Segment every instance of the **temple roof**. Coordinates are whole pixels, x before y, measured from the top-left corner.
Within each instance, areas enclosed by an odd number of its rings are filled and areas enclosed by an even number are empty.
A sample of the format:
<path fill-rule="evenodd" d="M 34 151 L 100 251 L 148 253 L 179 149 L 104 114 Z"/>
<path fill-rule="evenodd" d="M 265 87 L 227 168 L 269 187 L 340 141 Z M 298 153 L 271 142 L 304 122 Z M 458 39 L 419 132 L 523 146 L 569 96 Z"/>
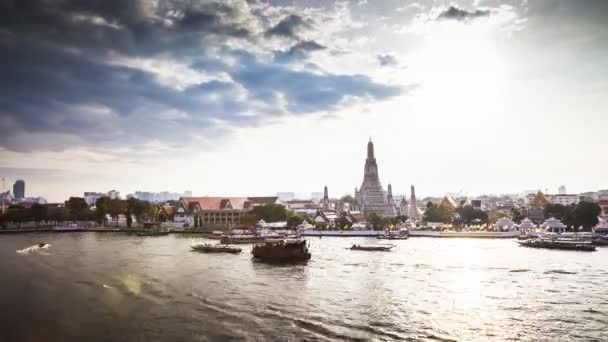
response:
<path fill-rule="evenodd" d="M 534 197 L 530 203 L 531 205 L 536 206 L 545 206 L 551 203 L 549 199 L 540 191 L 538 191 L 538 192 L 535 197 Z"/>

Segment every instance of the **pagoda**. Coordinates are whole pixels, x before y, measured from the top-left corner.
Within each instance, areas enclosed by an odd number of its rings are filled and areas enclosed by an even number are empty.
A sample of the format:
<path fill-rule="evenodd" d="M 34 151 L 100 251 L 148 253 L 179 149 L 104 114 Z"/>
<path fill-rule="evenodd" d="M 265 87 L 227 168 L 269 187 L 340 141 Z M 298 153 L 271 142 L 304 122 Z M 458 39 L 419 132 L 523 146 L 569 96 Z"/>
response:
<path fill-rule="evenodd" d="M 364 179 L 360 188 L 355 190 L 355 201 L 358 210 L 362 212 L 367 217 L 373 213 L 387 217 L 395 217 L 397 213 L 392 196 L 391 186 L 389 184 L 389 193 L 385 192 L 379 179 L 377 163 L 374 154 L 374 145 L 370 138 L 367 147 L 367 156 L 364 169 Z"/>

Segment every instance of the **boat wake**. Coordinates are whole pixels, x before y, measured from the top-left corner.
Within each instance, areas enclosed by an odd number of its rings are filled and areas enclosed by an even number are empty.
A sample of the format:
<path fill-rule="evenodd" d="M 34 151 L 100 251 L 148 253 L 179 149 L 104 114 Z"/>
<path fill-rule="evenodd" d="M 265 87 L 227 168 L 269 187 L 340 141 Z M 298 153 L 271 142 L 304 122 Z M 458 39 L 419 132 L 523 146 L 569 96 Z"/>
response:
<path fill-rule="evenodd" d="M 46 250 L 52 246 L 49 244 L 38 244 L 19 250 L 15 251 L 20 254 L 30 254 L 36 252 L 43 254 L 42 252 Z"/>
<path fill-rule="evenodd" d="M 555 270 L 549 270 L 543 273 L 546 274 L 577 274 L 577 272 L 574 272 L 562 270 L 557 269 Z"/>
<path fill-rule="evenodd" d="M 508 271 L 511 273 L 527 272 L 528 272 L 531 270 L 529 269 L 512 269 Z"/>

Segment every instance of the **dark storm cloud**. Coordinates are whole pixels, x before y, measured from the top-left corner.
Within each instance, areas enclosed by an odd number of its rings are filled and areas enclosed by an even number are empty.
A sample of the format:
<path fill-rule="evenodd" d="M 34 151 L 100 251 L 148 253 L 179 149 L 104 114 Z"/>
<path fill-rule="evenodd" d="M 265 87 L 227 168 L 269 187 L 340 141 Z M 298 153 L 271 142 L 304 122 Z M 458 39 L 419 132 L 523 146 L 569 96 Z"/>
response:
<path fill-rule="evenodd" d="M 0 147 L 22 152 L 40 149 L 64 149 L 70 145 L 121 146 L 157 139 L 169 143 L 181 142 L 193 135 L 223 134 L 216 124 L 222 121 L 232 127 L 258 125 L 270 117 L 288 114 L 303 114 L 334 109 L 347 97 L 381 99 L 399 94 L 401 89 L 380 84 L 363 75 L 339 75 L 301 68 L 296 71 L 290 69 L 289 63 L 270 62 L 242 48 L 268 34 L 295 37 L 297 33 L 310 27 L 309 23 L 295 14 L 286 16 L 275 26 L 260 24 L 245 3 L 228 5 L 222 2 L 170 1 L 124 0 L 53 1 L 35 0 L 0 0 L 0 122 L 3 132 L 0 136 Z M 136 67 L 140 60 L 167 60 L 188 66 L 194 71 L 225 75 L 222 79 L 197 81 L 180 88 L 159 81 L 159 76 L 148 68 Z M 323 50 L 325 46 L 313 41 L 300 41 L 281 53 L 291 60 L 306 59 L 311 52 Z M 118 62 L 126 58 L 132 61 L 126 64 Z M 48 135 L 54 136 L 52 141 L 44 141 Z"/>
<path fill-rule="evenodd" d="M 279 105 L 283 96 L 287 101 L 287 109 L 293 113 L 299 113 L 314 112 L 332 109 L 348 96 L 365 97 L 380 99 L 391 97 L 403 92 L 401 88 L 382 85 L 372 82 L 368 77 L 361 75 L 348 76 L 331 74 L 321 74 L 305 71 L 295 71 L 276 64 L 266 64 L 254 63 L 233 73 L 233 78 L 251 91 L 254 98 L 262 99 L 266 102 L 275 102 Z"/>
<path fill-rule="evenodd" d="M 312 27 L 310 23 L 299 15 L 291 14 L 284 18 L 266 32 L 266 36 L 278 36 L 290 38 L 298 38 L 298 34 L 302 31 L 309 29 Z"/>
<path fill-rule="evenodd" d="M 462 21 L 464 20 L 473 19 L 481 17 L 485 17 L 490 15 L 490 10 L 483 10 L 477 9 L 473 11 L 468 11 L 454 6 L 450 6 L 447 10 L 443 12 L 439 15 L 438 19 L 449 19 Z"/>
<path fill-rule="evenodd" d="M 295 44 L 285 51 L 280 51 L 275 54 L 275 60 L 279 62 L 288 62 L 294 60 L 301 60 L 306 58 L 311 53 L 315 51 L 319 51 L 327 49 L 326 47 L 314 41 L 303 41 Z"/>
<path fill-rule="evenodd" d="M 378 62 L 379 62 L 381 66 L 395 66 L 399 64 L 395 56 L 394 56 L 390 54 L 379 54 L 381 55 L 377 55 Z"/>

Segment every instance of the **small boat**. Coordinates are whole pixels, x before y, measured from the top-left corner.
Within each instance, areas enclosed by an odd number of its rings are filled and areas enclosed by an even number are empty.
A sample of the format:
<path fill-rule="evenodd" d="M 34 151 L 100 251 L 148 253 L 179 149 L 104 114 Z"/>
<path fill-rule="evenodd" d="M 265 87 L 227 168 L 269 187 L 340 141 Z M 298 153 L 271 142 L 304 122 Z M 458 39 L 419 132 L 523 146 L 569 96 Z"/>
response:
<path fill-rule="evenodd" d="M 311 258 L 311 254 L 309 251 L 305 240 L 296 239 L 298 240 L 286 240 L 270 241 L 263 243 L 254 245 L 251 253 L 255 259 L 263 261 L 276 262 L 289 262 L 306 261 Z"/>
<path fill-rule="evenodd" d="M 265 241 L 265 238 L 260 236 L 254 235 L 223 235 L 220 239 L 220 243 L 223 244 L 248 244 L 261 243 Z"/>
<path fill-rule="evenodd" d="M 606 236 L 602 236 L 604 237 L 598 237 L 593 239 L 593 243 L 597 246 L 608 246 L 608 237 Z"/>
<path fill-rule="evenodd" d="M 405 228 L 404 228 L 397 231 L 395 231 L 385 230 L 384 234 L 379 235 L 378 234 L 377 239 L 396 240 L 405 240 L 409 238 L 409 230 Z"/>
<path fill-rule="evenodd" d="M 199 244 L 191 246 L 192 251 L 202 252 L 209 253 L 239 253 L 243 250 L 240 248 L 215 244 Z"/>
<path fill-rule="evenodd" d="M 167 230 L 151 230 L 147 231 L 137 231 L 136 234 L 138 236 L 164 236 L 169 235 L 170 232 Z"/>
<path fill-rule="evenodd" d="M 352 250 L 373 251 L 390 251 L 396 245 L 361 245 L 353 244 L 350 249 Z"/>
<path fill-rule="evenodd" d="M 206 238 L 209 239 L 219 240 L 221 239 L 224 232 L 220 231 L 214 231 L 209 234 L 207 234 Z"/>
<path fill-rule="evenodd" d="M 591 241 L 586 241 L 570 239 L 548 239 L 536 238 L 534 239 L 530 239 L 523 241 L 515 241 L 520 245 L 526 247 L 537 248 L 552 249 L 565 250 L 588 251 L 596 251 L 596 245 Z"/>

